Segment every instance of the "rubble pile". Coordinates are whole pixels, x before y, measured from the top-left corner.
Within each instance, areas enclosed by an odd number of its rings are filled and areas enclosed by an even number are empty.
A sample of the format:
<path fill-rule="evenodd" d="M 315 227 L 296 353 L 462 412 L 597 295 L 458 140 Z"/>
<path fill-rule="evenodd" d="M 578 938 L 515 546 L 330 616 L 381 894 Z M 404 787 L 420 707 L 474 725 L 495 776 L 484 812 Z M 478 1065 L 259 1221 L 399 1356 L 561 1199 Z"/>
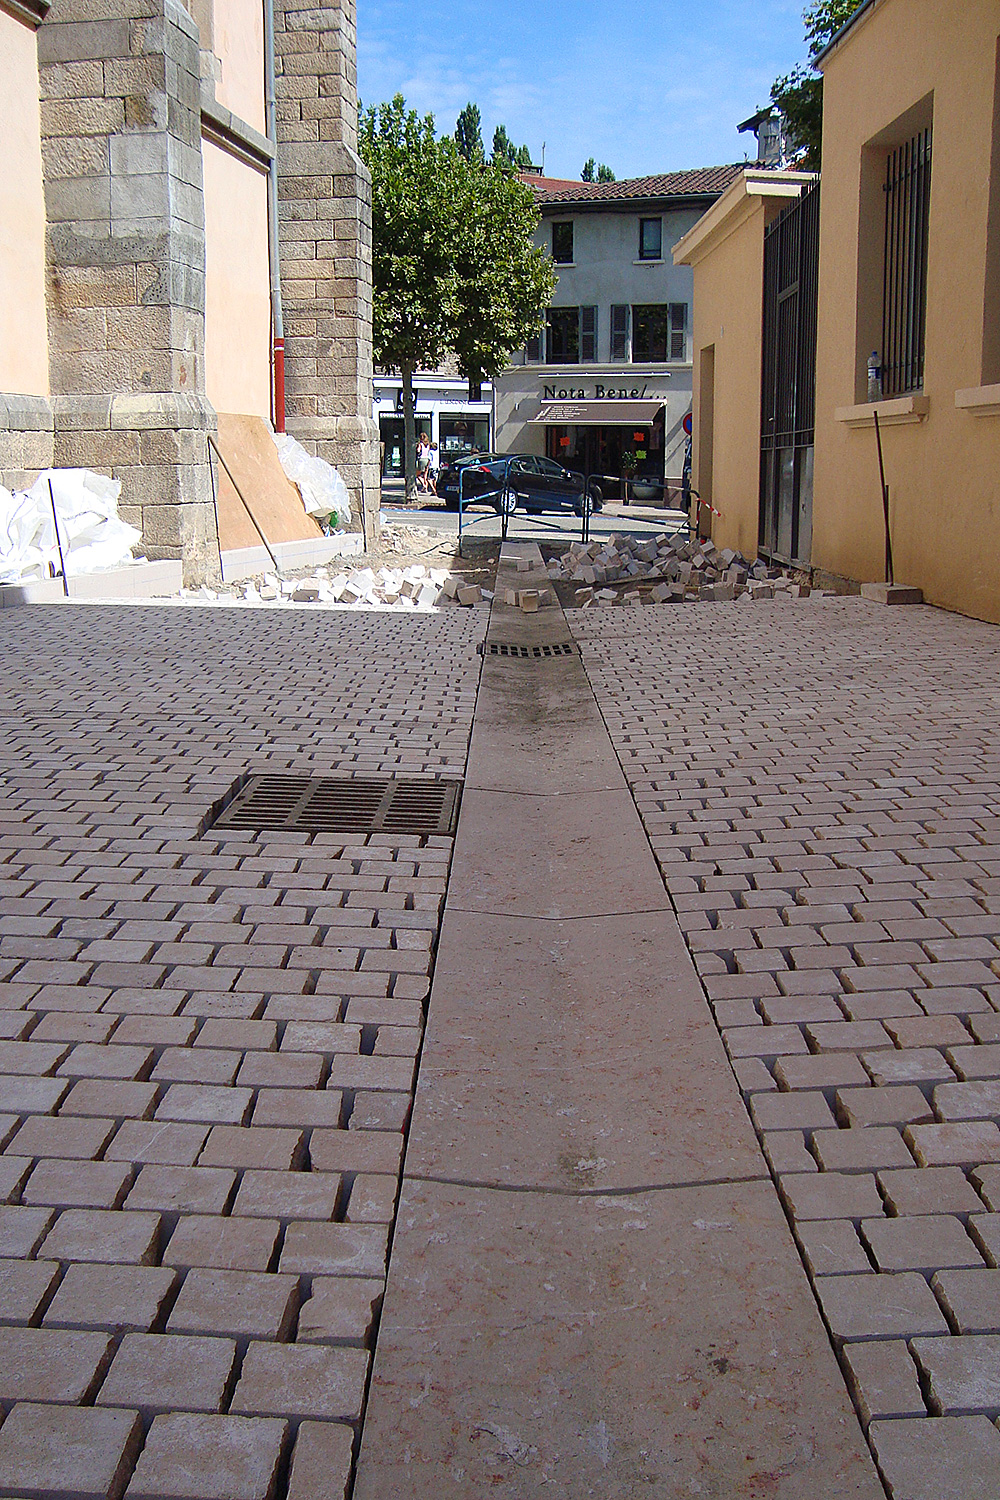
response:
<path fill-rule="evenodd" d="M 208 588 L 182 591 L 182 598 L 211 602 L 240 600 L 249 604 L 316 604 L 413 610 L 455 604 L 471 606 L 491 597 L 476 585 L 444 569 L 414 563 L 404 567 L 361 568 L 340 572 L 335 565 L 317 568 L 308 576 L 285 578 L 271 572 L 219 591 Z"/>
<path fill-rule="evenodd" d="M 759 559 L 753 562 L 729 548 L 719 549 L 710 540 L 692 539 L 684 532 L 671 535 L 664 533 L 648 539 L 616 535 L 604 542 L 572 543 L 566 552 L 546 566 L 551 581 L 580 583 L 575 600 L 578 607 L 645 603 L 680 603 L 698 601 L 754 601 L 774 598 L 778 593 L 793 597 L 808 597 L 810 585 Z M 608 585 L 634 582 L 646 588 L 623 592 Z"/>

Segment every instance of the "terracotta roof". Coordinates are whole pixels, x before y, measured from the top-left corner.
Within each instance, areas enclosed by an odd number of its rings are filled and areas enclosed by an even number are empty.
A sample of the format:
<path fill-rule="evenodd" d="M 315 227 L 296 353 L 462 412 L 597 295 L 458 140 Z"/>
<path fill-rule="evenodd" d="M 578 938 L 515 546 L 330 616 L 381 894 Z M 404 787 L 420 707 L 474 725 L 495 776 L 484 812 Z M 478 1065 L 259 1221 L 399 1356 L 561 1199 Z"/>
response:
<path fill-rule="evenodd" d="M 546 178 L 530 173 L 521 174 L 521 180 L 531 187 L 540 203 L 599 202 L 616 202 L 621 200 L 697 196 L 720 196 L 744 169 L 747 162 L 735 164 L 694 169 L 608 183 L 588 183 L 576 180 Z"/>

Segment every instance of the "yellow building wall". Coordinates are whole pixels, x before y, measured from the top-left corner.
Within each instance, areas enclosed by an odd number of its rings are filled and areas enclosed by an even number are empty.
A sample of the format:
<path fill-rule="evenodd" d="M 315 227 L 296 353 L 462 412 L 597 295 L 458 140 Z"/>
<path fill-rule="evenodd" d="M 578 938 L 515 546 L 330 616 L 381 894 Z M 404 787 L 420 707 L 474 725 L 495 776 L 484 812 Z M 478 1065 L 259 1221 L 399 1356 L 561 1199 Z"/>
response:
<path fill-rule="evenodd" d="M 824 65 L 824 151 L 821 214 L 813 564 L 864 582 L 883 578 L 883 522 L 874 426 L 849 426 L 837 412 L 865 402 L 864 365 L 873 346 L 858 329 L 858 289 L 882 304 L 876 276 L 859 276 L 863 149 L 922 99 L 934 95 L 924 394 L 928 410 L 924 420 L 883 427 L 886 474 L 891 493 L 893 549 L 896 581 L 921 587 L 928 602 L 990 620 L 1000 621 L 1000 415 L 977 416 L 956 406 L 956 394 L 1000 380 L 1000 373 L 984 369 L 984 329 L 1000 319 L 996 284 L 987 298 L 987 236 L 991 183 L 1000 171 L 993 142 L 1000 12 L 993 0 L 965 0 L 957 9 L 934 0 L 883 0 L 862 17 Z"/>
<path fill-rule="evenodd" d="M 270 322 L 267 214 L 267 184 L 265 176 L 207 140 L 203 142 L 203 159 L 206 241 L 206 331 L 205 358 L 207 398 L 218 412 L 268 417 L 270 412 Z"/>
<path fill-rule="evenodd" d="M 220 72 L 216 82 L 216 97 L 219 103 L 262 133 L 265 129 L 263 72 L 264 66 L 263 6 L 260 0 L 214 0 L 214 52 L 219 60 Z"/>
<path fill-rule="evenodd" d="M 743 221 L 701 261 L 695 262 L 693 304 L 694 360 L 694 404 L 693 485 L 722 515 L 703 514 L 703 522 L 711 520 L 710 533 L 717 546 L 732 548 L 751 558 L 756 556 L 758 537 L 763 236 L 766 220 L 764 200 L 753 200 Z"/>
<path fill-rule="evenodd" d="M 49 395 L 47 333 L 45 302 L 45 219 L 40 142 L 40 115 L 36 39 L 32 28 L 0 10 L 0 181 L 0 391 L 12 394 L 44 396 Z"/>

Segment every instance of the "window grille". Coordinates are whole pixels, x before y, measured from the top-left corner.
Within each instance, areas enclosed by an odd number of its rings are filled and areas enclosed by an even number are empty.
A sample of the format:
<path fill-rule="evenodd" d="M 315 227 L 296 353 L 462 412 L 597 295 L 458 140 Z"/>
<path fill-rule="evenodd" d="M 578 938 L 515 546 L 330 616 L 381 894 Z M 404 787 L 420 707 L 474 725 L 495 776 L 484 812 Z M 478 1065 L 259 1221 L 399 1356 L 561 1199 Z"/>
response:
<path fill-rule="evenodd" d="M 886 198 L 882 354 L 882 394 L 888 398 L 919 390 L 923 385 L 926 312 L 926 292 L 931 163 L 931 131 L 929 127 L 889 153 L 884 188 Z"/>
<path fill-rule="evenodd" d="M 611 310 L 611 359 L 615 361 L 627 361 L 629 356 L 629 305 L 612 305 Z"/>
<path fill-rule="evenodd" d="M 669 346 L 669 359 L 681 361 L 685 360 L 687 352 L 687 341 L 686 337 L 687 321 L 687 304 L 681 303 L 671 303 L 669 307 L 670 341 Z"/>

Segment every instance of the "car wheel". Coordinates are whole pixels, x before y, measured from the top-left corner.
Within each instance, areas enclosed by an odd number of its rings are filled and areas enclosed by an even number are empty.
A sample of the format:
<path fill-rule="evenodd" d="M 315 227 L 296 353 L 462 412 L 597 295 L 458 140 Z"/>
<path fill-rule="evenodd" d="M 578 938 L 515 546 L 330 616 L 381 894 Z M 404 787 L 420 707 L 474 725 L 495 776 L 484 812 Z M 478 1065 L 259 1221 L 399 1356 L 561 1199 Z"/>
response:
<path fill-rule="evenodd" d="M 495 504 L 497 513 L 510 517 L 516 510 L 518 501 L 517 492 L 513 488 L 509 487 L 504 490 Z"/>

